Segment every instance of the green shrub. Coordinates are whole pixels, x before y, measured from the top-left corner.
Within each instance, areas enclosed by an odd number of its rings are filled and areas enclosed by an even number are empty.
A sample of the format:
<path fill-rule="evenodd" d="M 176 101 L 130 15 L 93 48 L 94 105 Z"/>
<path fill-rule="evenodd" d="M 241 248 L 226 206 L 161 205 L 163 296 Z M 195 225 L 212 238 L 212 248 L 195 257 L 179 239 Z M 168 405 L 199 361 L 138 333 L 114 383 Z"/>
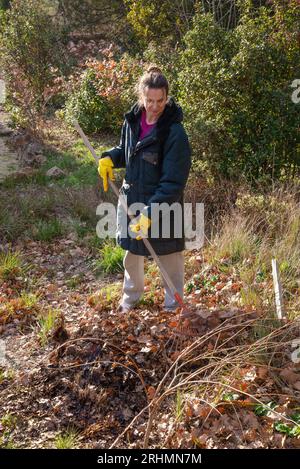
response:
<path fill-rule="evenodd" d="M 124 0 L 128 10 L 127 18 L 142 45 L 146 46 L 149 41 L 153 41 L 160 46 L 167 41 L 171 44 L 174 44 L 181 39 L 183 35 L 189 27 L 191 18 L 194 12 L 196 0 L 187 0 L 184 2 L 177 0 L 168 0 L 164 1 L 156 0 Z"/>
<path fill-rule="evenodd" d="M 119 133 L 123 120 L 123 115 L 132 105 L 135 99 L 134 87 L 139 76 L 142 71 L 142 64 L 125 53 L 118 62 L 114 59 L 112 53 L 108 51 L 106 56 L 102 61 L 95 60 L 86 62 L 86 68 L 80 77 L 73 79 L 70 84 L 72 91 L 71 95 L 66 104 L 64 115 L 70 124 L 75 116 L 85 132 L 92 133 L 101 130 L 107 130 Z"/>
<path fill-rule="evenodd" d="M 103 100 L 105 99 L 98 95 L 95 82 L 96 80 L 96 75 L 94 71 L 88 69 L 82 74 L 80 83 L 78 88 L 71 96 L 66 105 L 66 114 L 67 120 L 71 123 L 73 117 L 75 117 L 85 132 L 92 133 L 99 129 L 110 127 L 105 117 L 109 115 L 107 103 Z"/>
<path fill-rule="evenodd" d="M 281 7 L 280 2 L 274 1 L 272 7 L 257 8 L 255 16 L 251 9 L 243 11 L 238 25 L 235 29 L 227 31 L 215 22 L 211 14 L 198 13 L 194 19 L 193 27 L 186 35 L 185 40 L 186 48 L 181 55 L 179 79 L 179 97 L 186 111 L 186 125 L 189 132 L 194 150 L 195 159 L 200 160 L 200 169 L 206 169 L 215 177 L 238 177 L 242 175 L 252 182 L 258 179 L 279 178 L 283 176 L 291 176 L 299 171 L 300 162 L 299 131 L 300 106 L 292 102 L 291 82 L 299 76 L 300 52 L 297 40 L 300 23 L 300 7 L 292 0 L 288 6 Z"/>
<path fill-rule="evenodd" d="M 60 220 L 54 218 L 53 220 L 39 220 L 36 224 L 32 229 L 32 235 L 35 240 L 44 241 L 50 241 L 57 237 L 61 237 L 64 233 L 64 227 L 60 221 Z"/>
<path fill-rule="evenodd" d="M 7 84 L 7 104 L 16 120 L 23 124 L 33 127 L 38 119 L 38 114 L 45 111 L 45 107 L 50 100 L 60 92 L 62 75 L 68 73 L 70 62 L 65 48 L 66 36 L 66 30 L 51 18 L 38 0 L 13 0 L 10 8 L 0 14 L 0 44 L 1 50 L 0 65 L 4 73 Z"/>
<path fill-rule="evenodd" d="M 7 10 L 10 6 L 10 0 L 0 0 L 0 10 Z"/>
<path fill-rule="evenodd" d="M 110 241 L 106 241 L 104 245 L 99 249 L 100 259 L 96 259 L 94 262 L 94 268 L 96 272 L 103 272 L 107 274 L 121 272 L 124 270 L 123 264 L 124 250 L 120 246 L 115 244 L 115 242 Z"/>

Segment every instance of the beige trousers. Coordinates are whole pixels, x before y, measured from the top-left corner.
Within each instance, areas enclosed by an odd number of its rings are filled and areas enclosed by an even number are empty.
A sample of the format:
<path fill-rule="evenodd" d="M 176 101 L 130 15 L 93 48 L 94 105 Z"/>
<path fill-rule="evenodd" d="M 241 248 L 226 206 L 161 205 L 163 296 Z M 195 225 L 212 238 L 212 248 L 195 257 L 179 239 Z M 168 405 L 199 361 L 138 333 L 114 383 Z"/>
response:
<path fill-rule="evenodd" d="M 125 307 L 133 307 L 139 300 L 144 292 L 144 256 L 139 256 L 126 251 L 123 262 L 124 268 L 123 296 L 122 298 L 121 305 Z M 170 254 L 159 256 L 160 261 L 170 277 L 179 294 L 180 294 L 183 299 L 184 281 L 184 260 L 183 251 Z M 172 310 L 178 308 L 178 303 L 175 299 L 170 289 L 161 275 L 162 280 L 165 292 L 164 308 Z"/>

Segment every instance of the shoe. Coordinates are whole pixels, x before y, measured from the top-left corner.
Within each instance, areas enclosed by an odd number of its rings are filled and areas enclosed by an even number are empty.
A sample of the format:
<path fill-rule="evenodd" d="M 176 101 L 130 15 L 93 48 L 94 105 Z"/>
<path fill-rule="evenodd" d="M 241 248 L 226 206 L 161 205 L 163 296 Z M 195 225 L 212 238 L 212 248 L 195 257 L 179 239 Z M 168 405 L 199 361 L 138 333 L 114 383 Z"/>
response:
<path fill-rule="evenodd" d="M 180 306 L 176 306 L 174 307 L 165 307 L 163 308 L 163 312 L 175 313 L 179 307 Z"/>
<path fill-rule="evenodd" d="M 125 305 L 119 304 L 119 305 L 116 311 L 118 313 L 126 314 L 127 313 L 130 311 L 131 311 L 132 307 L 131 307 L 127 305 Z"/>

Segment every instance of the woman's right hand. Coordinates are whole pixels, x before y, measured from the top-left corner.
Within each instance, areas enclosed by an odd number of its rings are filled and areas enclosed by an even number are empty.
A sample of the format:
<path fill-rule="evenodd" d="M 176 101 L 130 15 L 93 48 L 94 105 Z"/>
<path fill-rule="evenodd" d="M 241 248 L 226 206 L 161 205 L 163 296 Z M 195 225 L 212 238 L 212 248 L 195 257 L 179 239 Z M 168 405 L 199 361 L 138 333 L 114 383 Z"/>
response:
<path fill-rule="evenodd" d="M 108 189 L 108 176 L 113 182 L 115 179 L 113 172 L 113 169 L 114 165 L 112 159 L 108 156 L 106 157 L 100 158 L 98 165 L 98 170 L 99 174 L 103 180 L 103 186 L 105 193 Z"/>

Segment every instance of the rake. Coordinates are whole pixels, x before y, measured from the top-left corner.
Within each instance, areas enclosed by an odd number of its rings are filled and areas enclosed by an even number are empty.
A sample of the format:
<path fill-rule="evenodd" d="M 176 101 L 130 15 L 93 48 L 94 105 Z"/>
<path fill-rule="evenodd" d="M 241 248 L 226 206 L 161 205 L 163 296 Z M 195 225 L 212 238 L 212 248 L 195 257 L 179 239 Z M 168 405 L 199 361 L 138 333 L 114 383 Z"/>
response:
<path fill-rule="evenodd" d="M 186 305 L 182 298 L 161 262 L 158 256 L 147 238 L 143 237 L 143 234 L 140 232 L 143 241 L 150 254 L 157 264 L 164 279 L 171 291 L 181 310 L 178 323 L 178 327 L 176 328 L 175 333 L 181 335 L 195 336 L 198 335 L 198 330 L 192 326 L 194 314 L 190 307 Z M 128 216 L 131 220 L 135 218 L 135 216 L 128 207 L 125 200 L 114 183 L 109 177 L 108 180 L 109 184 L 115 194 L 119 199 L 122 206 Z M 75 128 L 82 138 L 84 143 L 89 150 L 97 163 L 99 159 L 89 140 L 81 128 L 78 122 L 74 118 L 73 123 Z"/>

